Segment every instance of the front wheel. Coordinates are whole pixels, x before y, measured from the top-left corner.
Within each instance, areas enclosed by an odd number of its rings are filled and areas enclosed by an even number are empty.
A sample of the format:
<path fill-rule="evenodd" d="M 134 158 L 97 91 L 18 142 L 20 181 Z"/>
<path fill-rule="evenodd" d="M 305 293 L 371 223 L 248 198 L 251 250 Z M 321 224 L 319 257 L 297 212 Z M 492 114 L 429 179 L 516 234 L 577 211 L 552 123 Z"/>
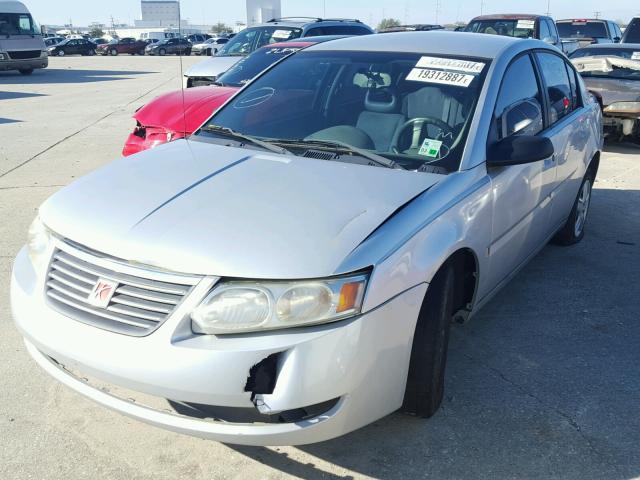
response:
<path fill-rule="evenodd" d="M 19 73 L 23 75 L 31 75 L 33 73 L 33 69 L 22 69 L 18 71 L 20 72 Z"/>
<path fill-rule="evenodd" d="M 160 56 L 162 56 L 166 55 L 166 51 L 163 47 L 162 49 L 160 49 L 158 53 L 159 53 Z"/>
<path fill-rule="evenodd" d="M 142 50 L 138 51 L 138 55 L 144 56 L 145 55 L 145 51 L 144 49 L 140 49 Z"/>
<path fill-rule="evenodd" d="M 59 50 L 57 54 L 57 55 L 61 57 L 65 55 L 65 51 L 63 50 Z"/>
<path fill-rule="evenodd" d="M 454 294 L 454 271 L 452 265 L 446 263 L 434 277 L 429 286 L 419 313 L 414 335 L 406 387 L 403 404 L 401 408 L 404 412 L 424 418 L 432 417 L 438 409 L 442 401 L 444 389 L 444 377 L 449 339 L 450 326 L 453 314 Z"/>
<path fill-rule="evenodd" d="M 94 56 L 96 53 L 96 51 L 92 49 L 91 48 L 88 52 L 89 57 L 90 56 Z"/>
<path fill-rule="evenodd" d="M 113 50 L 112 48 L 109 52 L 111 56 L 116 56 L 118 55 L 118 51 L 114 48 Z"/>
<path fill-rule="evenodd" d="M 212 50 L 211 49 L 207 49 L 206 51 L 206 55 L 209 56 L 213 55 L 212 54 Z"/>
<path fill-rule="evenodd" d="M 581 241 L 584 236 L 586 222 L 590 205 L 592 186 L 594 179 L 592 173 L 588 171 L 584 178 L 570 214 L 565 224 L 557 233 L 553 240 L 557 244 L 566 246 L 575 244 Z"/>

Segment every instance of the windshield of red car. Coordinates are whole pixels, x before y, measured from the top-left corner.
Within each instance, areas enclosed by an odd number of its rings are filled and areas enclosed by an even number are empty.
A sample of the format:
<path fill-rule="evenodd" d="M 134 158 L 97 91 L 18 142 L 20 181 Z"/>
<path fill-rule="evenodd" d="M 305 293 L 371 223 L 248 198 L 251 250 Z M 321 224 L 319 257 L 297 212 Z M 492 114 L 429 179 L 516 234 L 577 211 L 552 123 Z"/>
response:
<path fill-rule="evenodd" d="M 216 83 L 223 86 L 238 87 L 242 86 L 274 63 L 291 54 L 302 49 L 302 47 L 263 47 L 240 61 L 224 74 L 219 77 Z"/>

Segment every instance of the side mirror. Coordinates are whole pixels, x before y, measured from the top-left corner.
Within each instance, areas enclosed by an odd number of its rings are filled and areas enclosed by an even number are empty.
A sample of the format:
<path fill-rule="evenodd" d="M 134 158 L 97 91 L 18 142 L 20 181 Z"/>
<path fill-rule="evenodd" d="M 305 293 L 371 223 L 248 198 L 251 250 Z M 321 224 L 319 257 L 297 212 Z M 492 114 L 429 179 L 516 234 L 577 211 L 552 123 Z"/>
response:
<path fill-rule="evenodd" d="M 551 157 L 554 153 L 554 148 L 553 144 L 549 138 L 530 135 L 515 135 L 503 139 L 495 143 L 488 148 L 487 155 L 487 166 L 491 167 L 495 167 L 515 165 L 531 163 L 543 160 Z"/>
<path fill-rule="evenodd" d="M 535 135 L 543 129 L 543 119 L 541 106 L 537 100 L 533 99 L 527 99 L 515 103 L 506 108 L 500 118 L 500 135 L 502 139 L 516 134 L 522 134 Z"/>
<path fill-rule="evenodd" d="M 616 43 L 620 43 L 621 39 L 621 37 L 617 36 L 613 38 L 613 42 Z"/>

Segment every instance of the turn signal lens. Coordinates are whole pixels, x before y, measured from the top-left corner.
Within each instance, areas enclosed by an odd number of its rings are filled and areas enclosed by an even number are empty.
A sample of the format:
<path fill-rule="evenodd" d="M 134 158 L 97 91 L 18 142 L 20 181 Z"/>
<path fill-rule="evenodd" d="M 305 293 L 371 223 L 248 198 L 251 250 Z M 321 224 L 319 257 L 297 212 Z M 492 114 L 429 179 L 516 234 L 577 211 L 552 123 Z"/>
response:
<path fill-rule="evenodd" d="M 364 290 L 364 281 L 360 281 L 358 282 L 353 282 L 344 284 L 340 291 L 338 302 L 336 309 L 336 313 L 340 313 L 352 310 L 358 305 L 360 304 Z"/>

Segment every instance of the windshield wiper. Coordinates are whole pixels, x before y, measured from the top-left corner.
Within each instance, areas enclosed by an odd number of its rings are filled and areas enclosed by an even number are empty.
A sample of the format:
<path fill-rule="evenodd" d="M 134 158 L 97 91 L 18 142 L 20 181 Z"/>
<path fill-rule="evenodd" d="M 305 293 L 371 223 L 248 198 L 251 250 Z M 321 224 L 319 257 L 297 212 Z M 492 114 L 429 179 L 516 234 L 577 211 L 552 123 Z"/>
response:
<path fill-rule="evenodd" d="M 277 154 L 293 154 L 284 148 L 276 146 L 251 136 L 246 135 L 235 131 L 229 128 L 216 125 L 207 125 L 202 128 L 202 130 L 224 136 L 239 141 L 241 145 L 250 144 L 257 146 Z"/>
<path fill-rule="evenodd" d="M 373 152 L 363 149 L 338 141 L 319 140 L 309 139 L 287 140 L 284 139 L 280 140 L 273 140 L 273 143 L 282 144 L 289 146 L 298 146 L 302 147 L 315 146 L 322 147 L 345 152 L 345 151 L 368 159 L 380 166 L 395 169 L 404 169 L 399 164 Z"/>

